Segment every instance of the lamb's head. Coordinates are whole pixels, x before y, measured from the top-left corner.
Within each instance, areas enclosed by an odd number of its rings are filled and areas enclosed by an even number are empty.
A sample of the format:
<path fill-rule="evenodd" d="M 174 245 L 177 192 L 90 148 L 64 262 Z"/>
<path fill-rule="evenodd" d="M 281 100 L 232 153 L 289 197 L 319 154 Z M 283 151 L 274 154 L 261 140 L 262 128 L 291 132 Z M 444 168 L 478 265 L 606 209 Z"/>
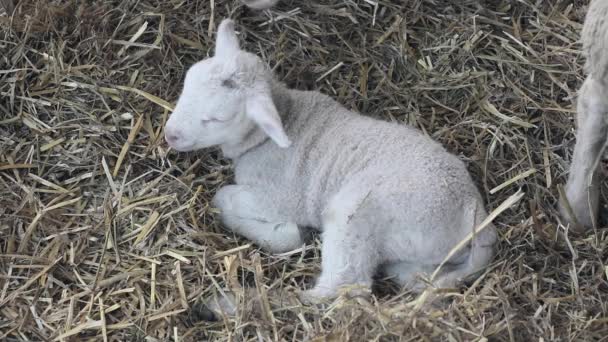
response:
<path fill-rule="evenodd" d="M 261 58 L 240 49 L 232 20 L 227 19 L 222 21 L 218 28 L 215 55 L 193 65 L 187 72 L 182 93 L 177 102 L 176 106 L 165 127 L 165 138 L 170 146 L 179 151 L 190 151 L 216 145 L 238 146 L 249 133 L 258 127 L 277 144 L 282 147 L 288 147 L 290 142 L 283 129 L 279 115 L 273 101 L 271 91 L 272 74 Z"/>

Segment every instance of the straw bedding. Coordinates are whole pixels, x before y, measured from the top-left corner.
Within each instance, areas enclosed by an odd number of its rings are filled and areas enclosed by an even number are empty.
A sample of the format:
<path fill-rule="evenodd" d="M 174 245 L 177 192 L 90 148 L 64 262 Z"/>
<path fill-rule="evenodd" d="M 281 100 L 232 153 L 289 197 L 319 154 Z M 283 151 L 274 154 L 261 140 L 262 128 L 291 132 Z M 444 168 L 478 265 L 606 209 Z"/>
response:
<path fill-rule="evenodd" d="M 600 228 L 581 235 L 562 226 L 554 210 L 572 153 L 576 92 L 583 79 L 579 35 L 588 1 L 473 0 L 336 1 L 285 0 L 270 12 L 251 11 L 233 0 L 19 1 L 2 0 L 5 8 L 0 20 L 0 341 L 88 340 L 127 341 L 376 341 L 380 340 L 465 341 L 598 340 L 608 335 L 608 301 L 605 217 Z M 324 307 L 302 306 L 297 299 L 297 289 L 309 287 L 320 267 L 319 241 L 292 253 L 272 257 L 244 239 L 223 231 L 209 200 L 218 188 L 231 180 L 230 163 L 214 150 L 178 154 L 164 145 L 162 128 L 179 94 L 186 67 L 212 53 L 214 32 L 221 18 L 235 18 L 244 48 L 264 58 L 280 78 L 292 87 L 321 90 L 351 108 L 373 116 L 418 127 L 465 161 L 491 210 L 511 198 L 495 221 L 500 233 L 499 253 L 487 271 L 468 287 L 439 293 L 423 306 L 413 294 L 379 278 L 371 300 L 343 298 Z M 205 307 L 207 297 L 251 287 L 263 305 L 253 305 L 248 294 L 237 317 L 210 317 Z M 606 183 L 602 184 L 602 198 L 606 200 Z"/>

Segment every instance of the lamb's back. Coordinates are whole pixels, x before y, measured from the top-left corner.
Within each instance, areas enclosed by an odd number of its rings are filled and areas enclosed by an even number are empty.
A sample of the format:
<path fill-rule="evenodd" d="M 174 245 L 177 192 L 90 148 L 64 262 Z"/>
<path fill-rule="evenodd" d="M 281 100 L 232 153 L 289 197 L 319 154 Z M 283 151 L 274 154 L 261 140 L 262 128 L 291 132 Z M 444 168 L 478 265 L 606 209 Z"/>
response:
<path fill-rule="evenodd" d="M 237 183 L 254 185 L 265 189 L 266 195 L 274 198 L 279 210 L 296 215 L 299 221 L 314 226 L 318 226 L 323 210 L 334 195 L 348 182 L 359 182 L 362 189 L 372 189 L 386 196 L 405 193 L 420 197 L 429 194 L 442 202 L 451 192 L 459 196 L 468 193 L 474 196 L 478 195 L 463 162 L 445 150 L 443 146 L 413 127 L 372 118 L 350 111 L 329 97 L 319 93 L 292 90 L 290 94 L 293 99 L 290 112 L 283 117 L 288 136 L 293 141 L 289 149 L 281 149 L 269 140 L 246 154 L 237 162 L 236 177 Z"/>
<path fill-rule="evenodd" d="M 413 127 L 371 118 L 348 110 L 329 97 L 322 95 L 313 95 L 315 100 L 307 102 L 315 105 L 299 105 L 298 120 L 293 128 L 298 132 L 293 160 L 294 172 L 298 190 L 303 193 L 306 212 L 310 215 L 322 211 L 330 199 L 348 182 L 356 182 L 363 189 L 373 189 L 383 195 L 399 195 L 404 193 L 416 197 L 436 196 L 437 201 L 453 200 L 453 198 L 480 197 L 463 162 L 449 152 L 440 144 Z M 306 98 L 300 93 L 299 98 Z"/>

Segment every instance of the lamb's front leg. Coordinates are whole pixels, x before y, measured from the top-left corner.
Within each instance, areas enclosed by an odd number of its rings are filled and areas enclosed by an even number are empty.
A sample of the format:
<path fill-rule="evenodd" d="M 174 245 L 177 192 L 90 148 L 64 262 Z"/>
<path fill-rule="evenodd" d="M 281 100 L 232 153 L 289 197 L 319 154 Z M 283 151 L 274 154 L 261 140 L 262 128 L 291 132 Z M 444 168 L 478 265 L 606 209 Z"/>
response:
<path fill-rule="evenodd" d="M 229 185 L 220 189 L 213 199 L 213 205 L 219 209 L 222 222 L 227 228 L 244 237 L 251 240 L 270 252 L 279 253 L 290 251 L 302 246 L 304 242 L 297 224 L 285 217 L 281 217 L 272 203 L 253 188 L 248 186 L 234 185 Z"/>
<path fill-rule="evenodd" d="M 608 87 L 589 76 L 580 90 L 577 112 L 578 123 L 575 148 L 566 189 L 566 196 L 578 222 L 587 227 L 591 227 L 593 222 L 597 219 L 600 182 L 598 168 L 598 164 L 603 148 L 606 143 L 608 132 L 608 103 L 605 98 Z M 572 221 L 567 210 L 562 205 L 560 210 L 563 217 L 568 221 Z"/>

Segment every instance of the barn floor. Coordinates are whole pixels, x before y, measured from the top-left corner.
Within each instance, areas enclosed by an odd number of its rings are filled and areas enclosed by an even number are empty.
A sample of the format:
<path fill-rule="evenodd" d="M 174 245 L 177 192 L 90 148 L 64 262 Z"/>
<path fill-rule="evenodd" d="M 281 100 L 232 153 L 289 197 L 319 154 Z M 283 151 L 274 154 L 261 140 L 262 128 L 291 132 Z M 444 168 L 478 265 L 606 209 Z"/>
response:
<path fill-rule="evenodd" d="M 0 336 L 1 341 L 208 341 L 371 341 L 378 340 L 431 341 L 596 341 L 608 335 L 608 283 L 606 217 L 597 230 L 582 234 L 565 229 L 556 214 L 560 186 L 564 185 L 573 146 L 576 91 L 583 79 L 579 35 L 588 1 L 414 0 L 309 1 L 285 0 L 270 12 L 252 11 L 233 0 L 181 0 L 73 1 L 27 0 L 0 16 Z M 502 210 L 494 221 L 500 233 L 499 253 L 489 269 L 472 285 L 426 298 L 427 302 L 380 279 L 370 300 L 344 298 L 323 307 L 302 306 L 296 297 L 299 289 L 309 287 L 320 268 L 319 240 L 302 250 L 278 256 L 268 255 L 249 242 L 223 231 L 209 202 L 216 190 L 231 179 L 230 163 L 214 150 L 180 154 L 166 148 L 162 128 L 180 91 L 186 67 L 212 53 L 214 33 L 219 22 L 226 16 L 235 18 L 243 47 L 265 58 L 283 81 L 295 88 L 320 90 L 347 106 L 372 116 L 417 127 L 446 146 L 466 163 L 491 210 Z M 210 321 L 204 309 L 207 298 L 243 288 L 254 288 L 268 306 L 242 305 L 237 316 Z M 604 181 L 601 194 L 605 204 L 608 190 Z"/>

